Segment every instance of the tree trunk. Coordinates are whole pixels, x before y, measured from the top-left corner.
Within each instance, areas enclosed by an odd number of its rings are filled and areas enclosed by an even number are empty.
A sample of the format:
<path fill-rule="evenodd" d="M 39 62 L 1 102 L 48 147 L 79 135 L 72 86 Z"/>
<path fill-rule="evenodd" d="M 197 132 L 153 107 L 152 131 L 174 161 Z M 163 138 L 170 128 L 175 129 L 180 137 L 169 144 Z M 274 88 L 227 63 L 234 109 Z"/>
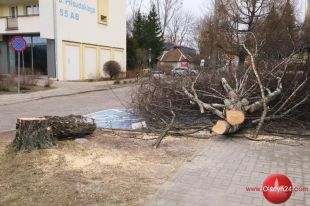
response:
<path fill-rule="evenodd" d="M 238 56 L 239 58 L 239 66 L 243 66 L 245 62 L 246 58 L 247 55 L 243 52 L 240 52 Z"/>
<path fill-rule="evenodd" d="M 229 98 L 224 100 L 224 105 L 216 104 L 208 104 L 203 102 L 199 99 L 194 87 L 196 80 L 192 83 L 191 88 L 193 94 L 187 91 L 185 87 L 182 88 L 184 93 L 189 97 L 191 101 L 196 103 L 199 107 L 200 111 L 202 114 L 207 110 L 211 111 L 216 115 L 221 118 L 213 127 L 212 130 L 214 133 L 222 135 L 236 133 L 241 127 L 244 122 L 245 122 L 247 113 L 252 113 L 262 108 L 264 100 L 267 104 L 268 103 L 273 100 L 282 93 L 282 85 L 280 80 L 278 80 L 278 84 L 277 88 L 274 92 L 270 92 L 265 98 L 258 101 L 250 105 L 249 101 L 246 99 L 241 99 L 238 94 L 229 84 L 225 78 L 222 78 L 222 85 L 227 94 Z M 217 108 L 223 108 L 223 111 L 218 110 Z"/>
<path fill-rule="evenodd" d="M 52 128 L 53 136 L 58 139 L 68 139 L 81 138 L 87 135 L 89 135 L 93 133 L 96 129 L 96 125 L 93 119 L 89 119 L 89 118 L 78 115 L 70 115 L 68 116 L 63 117 L 55 116 L 47 116 L 45 117 L 48 121 L 49 126 Z"/>
<path fill-rule="evenodd" d="M 48 126 L 48 122 L 46 118 L 21 118 L 17 120 L 16 129 L 16 136 L 13 142 L 13 147 L 18 151 L 31 151 L 37 149 L 44 149 L 49 148 L 55 145 L 53 134 L 50 127 Z"/>
<path fill-rule="evenodd" d="M 217 134 L 220 134 L 221 135 L 234 133 L 239 130 L 240 126 L 238 125 L 234 126 L 230 125 L 227 121 L 223 120 L 218 120 L 216 124 L 212 127 L 212 131 Z"/>

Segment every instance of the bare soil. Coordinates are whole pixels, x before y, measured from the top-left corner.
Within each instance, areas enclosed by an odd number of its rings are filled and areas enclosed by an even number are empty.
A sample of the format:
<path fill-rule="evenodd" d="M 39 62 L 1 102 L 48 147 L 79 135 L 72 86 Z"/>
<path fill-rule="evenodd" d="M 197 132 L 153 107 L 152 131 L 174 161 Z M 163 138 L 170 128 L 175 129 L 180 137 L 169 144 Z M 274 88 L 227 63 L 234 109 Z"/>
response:
<path fill-rule="evenodd" d="M 9 144 L 13 139 L 14 133 L 0 134 L 0 205 L 6 206 L 15 205 L 36 205 L 45 206 L 58 205 L 122 205 L 127 206 L 140 204 L 162 184 L 200 148 L 207 144 L 207 140 L 188 138 L 177 138 L 169 137 L 165 139 L 159 149 L 153 149 L 154 136 L 139 134 L 132 135 L 127 133 L 118 134 L 97 130 L 93 136 L 89 137 L 87 143 L 79 144 L 74 141 L 68 141 L 58 142 L 57 146 L 52 149 L 36 151 L 29 153 L 17 153 L 10 148 Z"/>

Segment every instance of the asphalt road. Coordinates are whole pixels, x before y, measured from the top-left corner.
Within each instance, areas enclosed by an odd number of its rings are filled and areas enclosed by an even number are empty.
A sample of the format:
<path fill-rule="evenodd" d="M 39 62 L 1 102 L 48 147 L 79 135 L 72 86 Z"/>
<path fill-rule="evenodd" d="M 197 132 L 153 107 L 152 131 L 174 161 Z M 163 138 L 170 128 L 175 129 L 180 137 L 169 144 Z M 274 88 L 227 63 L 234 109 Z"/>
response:
<path fill-rule="evenodd" d="M 78 114 L 82 115 L 108 109 L 118 109 L 127 107 L 130 101 L 133 88 L 132 85 L 128 87 L 118 88 L 117 89 L 95 92 L 59 97 L 55 97 L 27 102 L 8 105 L 0 106 L 0 132 L 10 131 L 15 129 L 16 120 L 21 117 L 37 117 L 47 115 L 60 115 L 58 116 L 73 114 Z"/>

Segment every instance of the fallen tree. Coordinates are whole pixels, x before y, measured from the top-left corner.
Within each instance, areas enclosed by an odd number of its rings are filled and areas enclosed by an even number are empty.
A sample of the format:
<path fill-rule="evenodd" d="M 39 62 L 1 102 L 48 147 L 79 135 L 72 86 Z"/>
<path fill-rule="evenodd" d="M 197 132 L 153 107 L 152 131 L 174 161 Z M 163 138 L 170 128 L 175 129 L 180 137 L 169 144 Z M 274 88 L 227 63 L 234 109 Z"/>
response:
<path fill-rule="evenodd" d="M 81 138 L 85 136 L 90 135 L 96 130 L 96 125 L 93 119 L 90 119 L 86 117 L 79 115 L 71 115 L 67 116 L 62 116 L 64 117 L 56 116 L 45 116 L 45 117 L 48 121 L 48 125 L 51 127 L 52 131 L 54 137 L 58 139 L 70 139 Z"/>
<path fill-rule="evenodd" d="M 205 103 L 198 99 L 198 96 L 194 88 L 197 78 L 192 84 L 191 89 L 192 87 L 192 93 L 188 91 L 185 87 L 182 88 L 185 94 L 194 102 L 200 107 L 203 114 L 205 110 L 209 110 L 223 120 L 218 120 L 216 124 L 212 127 L 212 131 L 218 134 L 229 134 L 237 132 L 240 128 L 240 125 L 245 121 L 247 113 L 249 112 L 253 113 L 259 110 L 263 107 L 263 102 L 268 103 L 273 100 L 281 94 L 283 88 L 280 80 L 279 79 L 277 89 L 273 92 L 271 92 L 261 100 L 258 101 L 251 104 L 246 98 L 241 99 L 239 94 L 230 86 L 225 78 L 221 80 L 223 87 L 226 92 L 229 99 L 225 99 L 222 105 L 219 104 L 215 106 L 222 108 L 223 112 L 209 104 Z"/>
<path fill-rule="evenodd" d="M 136 112 L 145 119 L 148 124 L 150 130 L 166 135 L 176 133 L 185 129 L 193 129 L 200 130 L 209 126 L 214 133 L 229 135 L 236 133 L 242 128 L 257 128 L 250 139 L 255 140 L 265 121 L 293 122 L 297 119 L 301 121 L 308 118 L 309 120 L 310 108 L 306 106 L 309 104 L 310 86 L 308 75 L 309 69 L 309 65 L 296 63 L 295 59 L 293 58 L 294 54 L 286 58 L 266 61 L 262 59 L 257 60 L 257 51 L 252 52 L 243 45 L 251 59 L 249 64 L 232 70 L 224 68 L 205 71 L 200 71 L 199 75 L 195 77 L 191 76 L 183 76 L 175 78 L 171 77 L 164 79 L 153 78 L 146 80 L 141 80 L 133 97 L 133 106 Z M 163 138 L 161 134 L 159 140 L 158 146 Z"/>
<path fill-rule="evenodd" d="M 37 118 L 21 118 L 17 120 L 16 129 L 16 135 L 13 141 L 12 146 L 18 151 L 31 151 L 37 149 L 45 149 L 50 148 L 55 145 L 55 140 L 71 139 L 80 138 L 92 134 L 96 129 L 96 125 L 94 120 L 78 115 L 70 115 L 62 117 L 56 116 L 49 116 Z"/>

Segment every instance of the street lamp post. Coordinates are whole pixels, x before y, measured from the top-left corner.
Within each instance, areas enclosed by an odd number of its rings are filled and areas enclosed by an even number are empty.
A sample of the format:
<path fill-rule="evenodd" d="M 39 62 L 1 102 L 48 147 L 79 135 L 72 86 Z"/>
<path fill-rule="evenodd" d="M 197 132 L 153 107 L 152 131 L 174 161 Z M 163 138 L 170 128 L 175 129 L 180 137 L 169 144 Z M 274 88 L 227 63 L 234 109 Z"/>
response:
<path fill-rule="evenodd" d="M 149 65 L 150 70 L 151 69 L 152 55 L 152 50 L 153 49 L 149 48 L 149 60 L 148 58 Z"/>
<path fill-rule="evenodd" d="M 204 68 L 205 64 L 205 60 L 203 59 L 201 59 L 200 66 L 202 68 Z"/>

